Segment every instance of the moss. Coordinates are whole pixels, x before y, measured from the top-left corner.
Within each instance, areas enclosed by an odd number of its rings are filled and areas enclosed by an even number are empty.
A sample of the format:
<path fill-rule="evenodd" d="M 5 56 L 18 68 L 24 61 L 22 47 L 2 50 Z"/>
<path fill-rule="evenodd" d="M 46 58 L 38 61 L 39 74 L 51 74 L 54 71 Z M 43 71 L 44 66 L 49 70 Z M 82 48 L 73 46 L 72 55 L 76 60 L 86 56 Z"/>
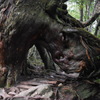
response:
<path fill-rule="evenodd" d="M 96 88 L 94 87 L 90 84 L 84 83 L 86 84 L 83 83 L 82 85 L 81 83 L 79 87 L 78 85 L 77 92 L 80 98 L 84 100 L 85 99 L 89 98 L 93 96 L 95 96 L 95 95 L 97 92 Z"/>
<path fill-rule="evenodd" d="M 0 87 L 4 87 L 5 85 L 5 81 L 7 77 L 6 76 L 5 74 L 4 76 L 0 77 Z"/>
<path fill-rule="evenodd" d="M 100 79 L 96 79 L 95 81 L 94 79 L 94 82 L 100 84 Z"/>

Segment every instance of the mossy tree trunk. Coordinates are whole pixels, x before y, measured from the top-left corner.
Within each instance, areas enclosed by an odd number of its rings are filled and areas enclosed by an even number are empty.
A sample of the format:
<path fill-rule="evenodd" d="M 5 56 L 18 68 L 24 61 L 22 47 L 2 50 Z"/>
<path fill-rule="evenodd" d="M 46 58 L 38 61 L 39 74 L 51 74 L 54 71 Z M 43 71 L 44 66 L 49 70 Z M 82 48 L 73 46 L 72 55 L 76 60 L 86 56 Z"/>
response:
<path fill-rule="evenodd" d="M 1 31 L 0 35 L 1 33 L 0 51 L 1 49 L 0 56 L 0 65 L 1 63 L 0 70 L 0 74 L 2 78 L 0 78 L 0 84 L 3 84 L 4 81 L 8 87 L 9 86 L 14 83 L 16 82 L 17 78 L 20 73 L 21 67 L 23 62 L 27 56 L 28 50 L 34 45 L 38 46 L 38 51 L 41 52 L 45 52 L 44 48 L 50 53 L 52 60 L 59 65 L 61 69 L 68 73 L 77 72 L 75 73 L 80 73 L 80 76 L 87 78 L 88 77 L 98 77 L 100 74 L 99 69 L 100 71 L 100 40 L 95 37 L 88 32 L 83 29 L 83 25 L 78 21 L 74 18 L 69 15 L 66 9 L 66 5 L 57 0 L 51 0 L 53 1 L 45 0 L 23 0 L 20 2 L 20 0 L 19 1 L 19 2 L 15 3 L 10 2 L 6 4 L 9 6 L 3 8 L 1 10 L 3 18 L 5 17 L 6 18 L 1 21 L 1 27 L 0 31 Z M 47 57 L 40 54 L 45 64 L 47 64 L 48 60 L 44 61 L 44 58 Z M 5 8 L 4 12 L 3 10 Z"/>

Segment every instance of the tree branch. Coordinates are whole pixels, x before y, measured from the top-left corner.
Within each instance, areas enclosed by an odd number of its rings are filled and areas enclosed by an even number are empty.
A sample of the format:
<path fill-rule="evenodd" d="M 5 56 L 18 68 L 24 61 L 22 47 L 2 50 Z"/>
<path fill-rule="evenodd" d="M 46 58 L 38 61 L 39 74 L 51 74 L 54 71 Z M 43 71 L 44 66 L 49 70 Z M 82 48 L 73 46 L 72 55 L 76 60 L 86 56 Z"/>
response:
<path fill-rule="evenodd" d="M 100 15 L 100 11 L 99 13 L 95 13 L 87 22 L 84 22 L 82 23 L 84 27 L 86 27 L 93 23 L 99 16 Z"/>

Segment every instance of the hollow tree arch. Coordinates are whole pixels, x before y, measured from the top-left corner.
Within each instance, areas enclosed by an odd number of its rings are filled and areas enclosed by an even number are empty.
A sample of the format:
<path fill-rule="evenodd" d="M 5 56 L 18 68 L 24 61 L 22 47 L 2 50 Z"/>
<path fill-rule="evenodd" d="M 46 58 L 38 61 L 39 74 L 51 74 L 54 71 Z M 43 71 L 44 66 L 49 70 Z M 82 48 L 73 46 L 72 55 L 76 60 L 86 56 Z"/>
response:
<path fill-rule="evenodd" d="M 2 52 L 0 52 L 0 58 L 3 63 L 0 63 L 1 65 L 0 69 L 2 73 L 0 73 L 1 77 L 0 81 L 2 84 L 5 80 L 6 85 L 8 86 L 16 81 L 18 76 L 20 72 L 21 65 L 27 54 L 29 49 L 30 48 L 34 45 L 40 45 L 49 51 L 51 54 L 53 61 L 57 63 L 61 68 L 62 69 L 68 73 L 74 72 L 81 73 L 80 75 L 81 75 L 85 77 L 90 76 L 88 77 L 96 76 L 94 77 L 99 76 L 100 73 L 95 74 L 95 72 L 99 70 L 100 61 L 100 40 L 95 37 L 83 29 L 83 25 L 78 21 L 76 19 L 69 15 L 66 9 L 66 5 L 57 0 L 50 0 L 52 1 L 46 0 L 21 0 L 23 1 L 18 0 L 20 1 L 16 3 L 14 2 L 9 2 L 7 3 L 7 7 L 4 6 L 1 10 L 2 15 L 4 19 L 2 19 L 1 23 L 1 27 L 0 32 L 1 30 L 1 35 L 0 48 Z M 84 76 L 84 71 L 87 75 Z M 93 72 L 93 74 L 90 73 Z"/>

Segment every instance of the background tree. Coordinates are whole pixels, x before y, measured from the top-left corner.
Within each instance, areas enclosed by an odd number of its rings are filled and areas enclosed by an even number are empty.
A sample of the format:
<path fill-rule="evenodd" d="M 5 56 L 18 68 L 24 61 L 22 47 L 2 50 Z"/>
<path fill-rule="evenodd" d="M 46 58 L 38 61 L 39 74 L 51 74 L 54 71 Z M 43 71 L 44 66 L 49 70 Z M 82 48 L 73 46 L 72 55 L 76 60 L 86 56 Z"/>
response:
<path fill-rule="evenodd" d="M 71 6 L 72 4 L 72 6 L 68 8 L 70 14 L 76 18 L 81 21 L 82 19 L 83 21 L 82 22 L 86 28 L 89 32 L 92 32 L 92 34 L 96 34 L 97 31 L 96 30 L 100 29 L 98 27 L 99 27 L 97 23 L 99 23 L 100 18 L 98 18 L 100 14 L 99 10 L 100 11 L 99 7 L 100 9 L 100 5 L 99 0 L 87 0 L 89 1 L 85 0 L 71 0 L 68 2 Z M 71 10 L 72 9 L 74 10 Z M 97 28 L 96 26 L 97 25 Z M 99 33 L 98 34 L 99 36 Z"/>

